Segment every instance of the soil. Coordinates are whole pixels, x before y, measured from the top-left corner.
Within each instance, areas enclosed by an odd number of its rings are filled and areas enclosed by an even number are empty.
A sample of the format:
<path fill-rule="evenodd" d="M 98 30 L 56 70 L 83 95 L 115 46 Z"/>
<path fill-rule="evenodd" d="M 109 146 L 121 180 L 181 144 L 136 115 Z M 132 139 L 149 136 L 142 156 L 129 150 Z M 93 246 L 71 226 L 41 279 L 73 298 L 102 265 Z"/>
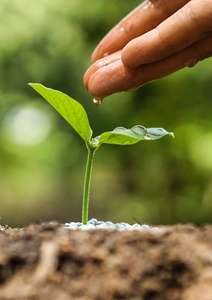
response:
<path fill-rule="evenodd" d="M 166 227 L 161 227 L 156 231 L 121 231 L 100 229 L 87 231 L 66 229 L 57 222 L 48 222 L 50 223 L 34 224 L 21 229 L 12 229 L 8 227 L 0 227 L 0 300 L 26 299 L 33 300 L 66 300 L 70 299 L 91 300 L 116 300 L 120 299 L 141 300 L 212 300 L 212 225 L 197 227 L 190 225 L 181 225 Z"/>

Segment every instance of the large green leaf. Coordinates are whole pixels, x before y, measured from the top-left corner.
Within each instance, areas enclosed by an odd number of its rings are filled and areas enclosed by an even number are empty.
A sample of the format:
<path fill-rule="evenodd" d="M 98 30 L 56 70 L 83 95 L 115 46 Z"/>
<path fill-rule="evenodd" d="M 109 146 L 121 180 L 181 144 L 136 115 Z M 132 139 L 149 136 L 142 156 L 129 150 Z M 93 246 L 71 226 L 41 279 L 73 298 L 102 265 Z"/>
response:
<path fill-rule="evenodd" d="M 110 144 L 125 145 L 129 145 L 134 144 L 142 140 L 154 140 L 159 139 L 166 135 L 170 135 L 174 138 L 174 134 L 171 132 L 169 132 L 162 128 L 150 128 L 148 129 L 140 125 L 136 125 L 138 126 L 135 126 L 131 129 L 127 129 L 123 127 L 119 127 L 110 132 L 106 132 L 95 138 L 96 139 L 94 140 L 99 142 L 99 146 L 104 143 Z"/>
<path fill-rule="evenodd" d="M 90 127 L 87 115 L 83 107 L 80 103 L 63 93 L 59 91 L 44 87 L 43 85 L 36 83 L 30 83 L 29 85 L 31 86 L 57 110 L 63 117 L 75 130 L 84 140 L 88 144 L 92 135 L 92 131 Z"/>

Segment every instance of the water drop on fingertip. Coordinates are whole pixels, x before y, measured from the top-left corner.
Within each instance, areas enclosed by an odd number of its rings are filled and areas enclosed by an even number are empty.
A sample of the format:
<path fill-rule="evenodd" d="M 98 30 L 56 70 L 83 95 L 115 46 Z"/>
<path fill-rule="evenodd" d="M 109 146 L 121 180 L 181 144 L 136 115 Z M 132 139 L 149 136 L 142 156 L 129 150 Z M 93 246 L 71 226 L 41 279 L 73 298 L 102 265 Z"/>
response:
<path fill-rule="evenodd" d="M 94 97 L 93 102 L 96 106 L 97 106 L 101 105 L 103 100 L 101 99 L 95 99 Z"/>

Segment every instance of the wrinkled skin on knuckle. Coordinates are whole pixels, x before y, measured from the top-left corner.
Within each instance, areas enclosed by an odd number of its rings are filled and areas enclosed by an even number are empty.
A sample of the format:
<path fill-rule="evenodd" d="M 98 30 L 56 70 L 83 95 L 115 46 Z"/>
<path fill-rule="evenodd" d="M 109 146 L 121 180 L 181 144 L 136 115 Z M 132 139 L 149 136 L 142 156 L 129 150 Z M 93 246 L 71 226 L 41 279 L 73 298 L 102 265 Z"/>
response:
<path fill-rule="evenodd" d="M 199 27 L 199 30 L 204 33 L 205 31 L 205 36 L 211 34 L 212 30 L 212 1 L 210 0 L 205 0 L 199 1 L 196 0 L 189 2 L 187 6 L 189 9 L 191 18 L 193 18 L 193 23 L 196 23 L 196 27 Z"/>
<path fill-rule="evenodd" d="M 210 0 L 205 0 L 201 2 L 201 4 L 204 8 L 206 11 L 210 11 L 211 13 L 212 9 L 212 1 Z"/>
<path fill-rule="evenodd" d="M 91 62 L 94 63 L 98 59 L 110 54 L 116 51 L 120 50 L 131 40 L 147 32 L 155 27 L 190 0 L 146 0 L 139 5 L 118 23 L 115 27 L 111 29 L 108 33 L 102 40 L 94 51 L 92 57 Z"/>

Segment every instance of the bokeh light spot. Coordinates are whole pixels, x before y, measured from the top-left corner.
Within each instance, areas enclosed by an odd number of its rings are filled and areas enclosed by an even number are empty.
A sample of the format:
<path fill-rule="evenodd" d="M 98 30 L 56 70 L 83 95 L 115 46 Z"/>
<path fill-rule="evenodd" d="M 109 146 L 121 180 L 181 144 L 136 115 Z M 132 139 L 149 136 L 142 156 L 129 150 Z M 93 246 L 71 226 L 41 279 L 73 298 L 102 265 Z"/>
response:
<path fill-rule="evenodd" d="M 39 144 L 46 140 L 50 132 L 51 128 L 51 120 L 45 112 L 38 108 L 27 106 L 16 107 L 9 111 L 4 120 L 4 129 L 6 136 L 10 140 L 14 143 L 23 146 L 34 146 Z"/>

